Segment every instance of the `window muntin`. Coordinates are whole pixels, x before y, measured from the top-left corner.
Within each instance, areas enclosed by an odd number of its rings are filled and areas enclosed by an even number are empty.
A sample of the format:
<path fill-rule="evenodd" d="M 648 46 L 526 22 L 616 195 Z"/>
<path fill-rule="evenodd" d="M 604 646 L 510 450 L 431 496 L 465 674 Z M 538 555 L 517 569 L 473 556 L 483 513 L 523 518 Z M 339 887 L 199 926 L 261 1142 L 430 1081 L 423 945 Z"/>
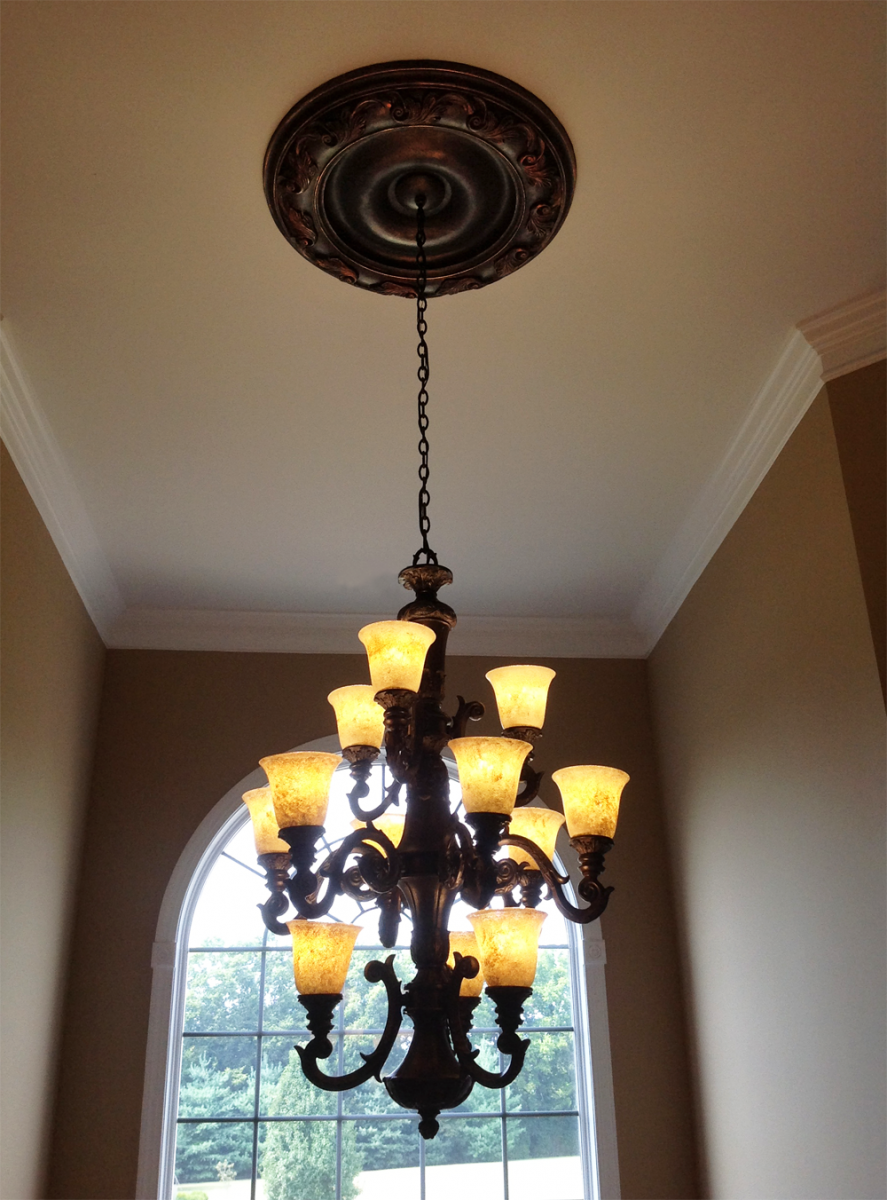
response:
<path fill-rule="evenodd" d="M 570 955 L 577 938 L 551 904 L 541 906 L 548 914 L 540 943 L 539 973 L 526 1009 L 524 1031 L 533 1041 L 522 1076 L 500 1093 L 476 1086 L 461 1108 L 440 1115 L 441 1130 L 434 1142 L 422 1142 L 415 1117 L 394 1104 L 377 1081 L 344 1093 L 321 1092 L 304 1080 L 292 1043 L 309 1039 L 293 984 L 290 945 L 266 932 L 254 907 L 267 897 L 262 873 L 257 869 L 246 808 L 241 826 L 227 841 L 207 876 L 193 912 L 189 943 L 173 1196 L 199 1190 L 199 1183 L 215 1182 L 211 1200 L 261 1198 L 279 1200 L 433 1200 L 460 1187 L 467 1198 L 476 1187 L 485 1199 L 581 1200 L 585 1195 L 581 1158 L 590 1152 L 582 1081 L 577 1079 L 574 1046 Z M 393 953 L 379 946 L 375 907 L 342 897 L 330 915 L 362 925 L 326 1069 L 337 1074 L 352 1069 L 381 1033 L 385 1012 L 385 988 L 366 983 L 361 972 L 366 961 Z M 335 775 L 325 841 L 330 850 L 351 830 L 346 770 Z M 485 996 L 475 1015 L 472 1040 L 485 1067 L 499 1069 L 492 1005 Z M 408 950 L 410 930 L 406 913 L 399 934 L 395 964 L 404 982 L 414 973 Z M 467 905 L 455 904 L 450 926 L 468 928 Z M 411 1034 L 407 1020 L 388 1069 L 393 1069 Z M 383 785 L 384 767 L 375 767 L 370 780 L 375 790 Z M 454 780 L 450 794 L 458 802 L 458 783 Z"/>

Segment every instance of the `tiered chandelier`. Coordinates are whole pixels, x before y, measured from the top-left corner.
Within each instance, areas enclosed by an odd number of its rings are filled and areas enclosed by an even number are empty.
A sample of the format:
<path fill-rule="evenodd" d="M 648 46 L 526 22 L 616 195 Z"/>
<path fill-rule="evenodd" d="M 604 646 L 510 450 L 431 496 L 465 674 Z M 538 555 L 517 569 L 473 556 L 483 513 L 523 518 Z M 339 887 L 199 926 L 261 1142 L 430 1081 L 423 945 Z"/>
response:
<path fill-rule="evenodd" d="M 503 1089 L 520 1073 L 530 1042 L 517 1034 L 534 979 L 545 890 L 568 921 L 587 924 L 602 915 L 612 890 L 599 882 L 614 835 L 625 772 L 609 767 L 577 764 L 554 772 L 565 814 L 527 805 L 537 797 L 541 775 L 531 767 L 554 670 L 526 664 L 489 671 L 503 731 L 500 737 L 465 736 L 467 724 L 483 716 L 483 705 L 461 699 L 452 717 L 443 709 L 446 645 L 457 614 L 437 596 L 453 576 L 429 546 L 427 298 L 482 286 L 518 268 L 548 243 L 567 213 L 574 181 L 573 148 L 558 121 L 538 99 L 501 77 L 451 63 L 394 63 L 350 73 L 314 91 L 291 111 L 274 135 L 265 161 L 266 194 L 281 231 L 312 262 L 352 284 L 417 299 L 420 455 L 419 523 L 422 545 L 398 580 L 416 595 L 392 620 L 367 625 L 358 634 L 367 651 L 371 683 L 339 688 L 330 694 L 343 753 L 355 782 L 348 801 L 357 827 L 320 863 L 316 859 L 339 755 L 307 751 L 271 755 L 261 760 L 270 784 L 245 794 L 270 897 L 260 908 L 268 930 L 292 938 L 296 989 L 313 1039 L 297 1048 L 306 1078 L 323 1090 L 342 1091 L 376 1077 L 396 1103 L 419 1114 L 422 1137 L 435 1137 L 439 1112 L 465 1102 L 475 1084 Z M 394 956 L 366 965 L 365 977 L 387 989 L 388 1009 L 384 1032 L 362 1066 L 338 1077 L 325 1074 L 318 1064 L 333 1053 L 329 1037 L 360 927 L 324 919 L 339 895 L 378 907 L 381 945 L 394 946 L 402 910 L 409 913 L 414 977 L 403 986 L 393 969 Z M 497 1044 L 509 1063 L 499 1074 L 480 1067 L 469 1037 L 484 981 L 501 1031 Z M 570 881 L 552 863 L 557 833 L 564 822 L 580 861 L 579 908 L 564 891 Z M 369 772 L 383 750 L 392 781 L 376 806 L 365 810 Z M 414 1026 L 407 1053 L 390 1075 L 382 1076 L 406 1013 Z M 456 759 L 465 821 L 451 807 L 448 769 L 441 755 L 447 746 Z M 473 932 L 448 930 L 449 913 L 458 898 L 471 907 Z"/>

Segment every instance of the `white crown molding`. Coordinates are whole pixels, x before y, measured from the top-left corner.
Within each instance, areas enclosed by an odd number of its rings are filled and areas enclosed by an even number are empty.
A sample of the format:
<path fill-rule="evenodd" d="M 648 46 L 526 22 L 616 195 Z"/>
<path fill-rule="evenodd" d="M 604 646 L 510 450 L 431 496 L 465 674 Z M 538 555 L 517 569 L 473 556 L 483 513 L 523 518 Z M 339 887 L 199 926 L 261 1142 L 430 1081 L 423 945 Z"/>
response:
<path fill-rule="evenodd" d="M 759 485 L 823 384 L 820 357 L 797 328 L 792 332 L 772 372 L 755 397 L 746 416 L 727 449 L 723 459 L 703 487 L 644 590 L 633 614 L 634 624 L 645 633 L 648 653 L 655 645 Z"/>
<path fill-rule="evenodd" d="M 128 608 L 111 628 L 107 644 L 112 648 L 321 654 L 363 653 L 356 634 L 362 624 L 390 618 L 390 614 L 334 614 Z M 461 615 L 449 641 L 450 656 L 502 656 L 639 658 L 645 655 L 644 639 L 625 623 L 581 618 L 516 618 L 476 617 Z"/>
<path fill-rule="evenodd" d="M 887 357 L 887 292 L 878 291 L 857 298 L 842 305 L 800 322 L 797 327 L 822 360 L 822 380 L 828 381 Z"/>
<path fill-rule="evenodd" d="M 0 326 L 0 434 L 83 602 L 100 635 L 106 640 L 108 632 L 124 608 L 123 599 L 85 507 L 53 433 L 37 401 L 11 344 L 8 331 Z"/>

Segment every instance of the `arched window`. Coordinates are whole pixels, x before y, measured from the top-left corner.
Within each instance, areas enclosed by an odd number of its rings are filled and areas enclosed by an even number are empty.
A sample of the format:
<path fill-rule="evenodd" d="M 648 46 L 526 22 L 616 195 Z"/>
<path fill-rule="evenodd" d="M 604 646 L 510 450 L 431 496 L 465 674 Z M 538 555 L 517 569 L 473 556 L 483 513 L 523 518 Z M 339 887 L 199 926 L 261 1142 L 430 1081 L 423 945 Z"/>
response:
<path fill-rule="evenodd" d="M 562 920 L 553 905 L 541 905 L 548 914 L 540 943 L 539 970 L 522 1031 L 533 1041 L 522 1074 L 508 1088 L 494 1093 L 477 1085 L 461 1108 L 440 1115 L 441 1133 L 428 1144 L 418 1136 L 416 1117 L 395 1105 L 376 1080 L 342 1093 L 320 1092 L 304 1080 L 293 1044 L 309 1040 L 293 984 L 290 943 L 267 933 L 254 906 L 267 897 L 263 874 L 257 869 L 248 814 L 239 796 L 265 781 L 257 771 L 229 793 L 193 837 L 170 884 L 159 924 L 137 1196 L 167 1199 L 205 1193 L 208 1200 L 448 1200 L 457 1192 L 490 1200 L 592 1200 L 618 1196 L 603 975 L 603 947 L 597 926 L 584 931 Z M 362 918 L 357 902 L 341 898 L 332 915 L 362 926 L 326 1069 L 337 1074 L 357 1066 L 384 1024 L 384 989 L 363 980 L 363 963 L 390 954 L 379 945 L 375 910 Z M 326 834 L 330 848 L 350 831 L 346 770 L 335 775 Z M 472 1038 L 485 1066 L 499 1070 L 491 1003 L 485 999 L 475 1014 Z M 395 966 L 404 982 L 411 977 L 408 920 L 404 919 L 395 949 Z M 449 925 L 468 928 L 468 923 L 458 904 Z M 309 748 L 337 749 L 336 739 L 324 739 Z M 381 787 L 383 767 L 375 766 L 372 780 Z M 399 1047 L 410 1037 L 406 1021 Z M 396 1046 L 387 1071 L 399 1061 Z M 453 766 L 453 796 L 459 798 Z"/>

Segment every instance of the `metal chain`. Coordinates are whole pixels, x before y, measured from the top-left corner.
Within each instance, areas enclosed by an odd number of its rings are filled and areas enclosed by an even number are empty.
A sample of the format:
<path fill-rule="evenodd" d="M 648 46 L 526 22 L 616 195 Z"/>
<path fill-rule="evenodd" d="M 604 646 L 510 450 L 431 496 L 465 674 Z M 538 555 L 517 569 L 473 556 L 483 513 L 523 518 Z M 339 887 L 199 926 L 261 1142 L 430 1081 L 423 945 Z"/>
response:
<path fill-rule="evenodd" d="M 417 276 L 417 321 L 419 369 L 417 373 L 420 386 L 418 394 L 418 415 L 420 466 L 418 471 L 420 486 L 418 497 L 419 529 L 423 544 L 413 557 L 413 566 L 419 565 L 420 557 L 424 554 L 426 564 L 438 564 L 437 554 L 429 547 L 430 519 L 427 512 L 430 499 L 427 485 L 429 477 L 429 445 L 427 434 L 429 423 L 427 413 L 428 393 L 427 388 L 430 372 L 428 347 L 425 336 L 427 332 L 426 311 L 427 260 L 424 247 L 426 241 L 424 208 L 427 198 L 421 192 L 416 196 L 417 214 L 416 254 Z"/>

